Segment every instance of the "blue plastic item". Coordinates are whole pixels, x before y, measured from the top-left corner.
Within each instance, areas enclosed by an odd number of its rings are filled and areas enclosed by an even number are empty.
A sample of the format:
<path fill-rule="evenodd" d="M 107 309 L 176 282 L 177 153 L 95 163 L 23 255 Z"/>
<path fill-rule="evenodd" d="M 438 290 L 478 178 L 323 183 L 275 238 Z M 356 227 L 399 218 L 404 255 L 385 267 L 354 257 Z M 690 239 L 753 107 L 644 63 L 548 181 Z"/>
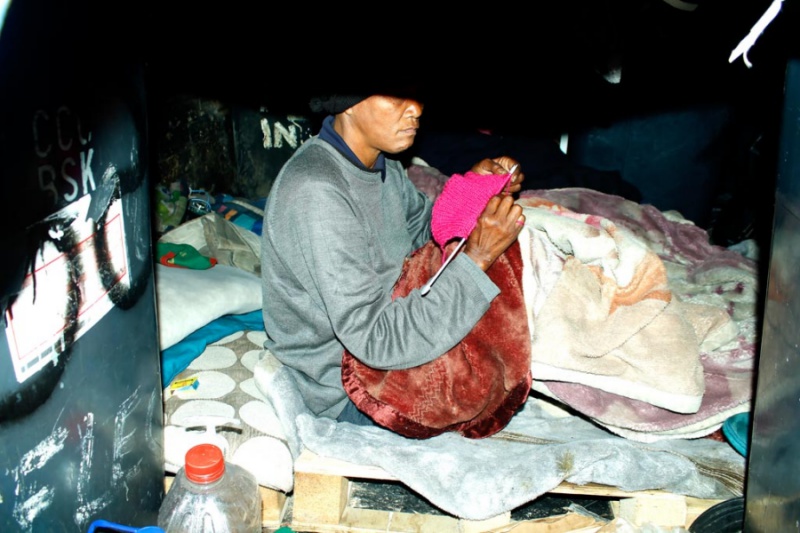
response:
<path fill-rule="evenodd" d="M 194 331 L 181 341 L 161 352 L 162 380 L 162 385 L 165 389 L 179 373 L 187 368 L 206 348 L 209 344 L 217 341 L 234 332 L 246 329 L 255 329 L 259 330 L 264 328 L 261 308 L 251 312 L 237 315 L 225 315 Z"/>
<path fill-rule="evenodd" d="M 95 533 L 96 530 L 103 531 L 107 530 L 128 533 L 164 533 L 164 530 L 156 526 L 147 526 L 138 528 L 114 523 L 104 520 L 95 520 L 90 526 L 88 533 Z"/>

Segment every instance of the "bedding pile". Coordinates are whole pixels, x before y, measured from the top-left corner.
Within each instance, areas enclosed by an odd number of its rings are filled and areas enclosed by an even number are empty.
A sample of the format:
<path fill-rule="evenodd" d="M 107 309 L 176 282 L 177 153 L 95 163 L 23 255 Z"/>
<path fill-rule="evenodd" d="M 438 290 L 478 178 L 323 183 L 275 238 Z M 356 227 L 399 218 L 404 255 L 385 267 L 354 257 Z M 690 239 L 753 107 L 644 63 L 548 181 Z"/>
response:
<path fill-rule="evenodd" d="M 360 427 L 313 416 L 302 404 L 291 375 L 272 363 L 268 367 L 255 366 L 256 382 L 278 412 L 294 458 L 305 447 L 319 455 L 382 468 L 442 510 L 465 519 L 484 520 L 531 501 L 566 481 L 579 484 L 598 483 L 630 491 L 657 489 L 699 498 L 724 499 L 743 494 L 744 460 L 727 442 L 708 437 L 729 415 L 749 409 L 755 345 L 756 262 L 733 251 L 710 245 L 705 232 L 676 215 L 583 188 L 538 192 L 520 199 L 527 218 L 525 236 L 520 239 L 526 269 L 523 279 L 532 349 L 533 389 L 537 392 L 500 432 L 476 441 L 450 431 L 424 440 L 410 439 L 379 427 Z"/>
<path fill-rule="evenodd" d="M 519 201 L 526 213 L 526 228 L 520 239 L 526 271 L 523 280 L 532 344 L 533 389 L 572 408 L 619 435 L 644 442 L 670 438 L 696 438 L 716 432 L 728 417 L 750 410 L 755 363 L 756 333 L 757 273 L 755 261 L 722 247 L 711 245 L 705 232 L 676 214 L 663 214 L 659 210 L 585 188 L 527 191 Z"/>
<path fill-rule="evenodd" d="M 236 271 L 229 279 L 211 284 L 191 279 L 200 273 L 171 268 L 157 275 L 159 326 L 169 335 L 161 340 L 165 385 L 165 453 L 168 471 L 175 470 L 188 441 L 198 438 L 224 438 L 228 457 L 257 474 L 261 485 L 289 492 L 293 489 L 292 464 L 304 447 L 323 456 L 380 467 L 441 509 L 463 519 L 482 520 L 510 510 L 555 488 L 561 482 L 604 484 L 631 491 L 659 489 L 695 497 L 721 499 L 742 495 L 745 459 L 725 442 L 707 437 L 729 417 L 750 408 L 756 337 L 757 280 L 755 262 L 739 253 L 709 244 L 707 233 L 679 216 L 584 188 L 525 192 L 520 197 L 528 221 L 519 241 L 523 289 L 522 329 L 530 338 L 531 396 L 503 428 L 483 439 L 471 439 L 452 430 L 424 439 L 406 437 L 380 427 L 362 427 L 313 416 L 303 405 L 291 377 L 263 346 L 258 235 L 211 212 L 164 235 L 173 243 L 186 243 L 219 262 L 202 273 Z M 412 165 L 408 175 L 426 180 L 432 197 L 442 190 L 444 180 L 434 169 Z M 225 287 L 241 291 L 239 302 Z M 212 437 L 206 428 L 219 421 Z M 189 307 L 189 294 L 200 299 Z M 259 442 L 268 447 L 252 454 Z"/>

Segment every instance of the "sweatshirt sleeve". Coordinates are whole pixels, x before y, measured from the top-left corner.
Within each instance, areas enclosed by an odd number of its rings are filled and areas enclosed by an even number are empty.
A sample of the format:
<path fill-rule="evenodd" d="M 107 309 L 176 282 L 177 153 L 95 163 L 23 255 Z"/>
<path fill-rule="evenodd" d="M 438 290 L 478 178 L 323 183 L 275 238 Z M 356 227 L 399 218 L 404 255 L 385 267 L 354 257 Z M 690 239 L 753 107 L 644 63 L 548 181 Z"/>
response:
<path fill-rule="evenodd" d="M 309 209 L 293 221 L 301 237 L 303 257 L 320 299 L 318 303 L 328 316 L 335 335 L 349 351 L 367 365 L 381 369 L 399 369 L 412 367 L 432 361 L 461 341 L 486 311 L 499 290 L 484 273 L 466 256 L 457 256 L 437 281 L 435 288 L 423 298 L 417 289 L 404 298 L 392 301 L 391 294 L 404 257 L 383 257 L 393 250 L 392 231 L 368 217 L 382 217 L 380 212 L 366 213 L 363 202 L 355 201 L 348 191 L 330 184 L 323 183 L 309 191 Z M 429 202 L 404 187 L 402 196 L 406 206 L 409 235 L 417 246 L 429 239 Z M 392 224 L 392 220 L 383 220 L 383 224 Z"/>
<path fill-rule="evenodd" d="M 408 177 L 405 169 L 399 168 L 402 178 L 398 180 L 401 186 L 403 201 L 406 213 L 407 225 L 408 230 L 413 240 L 413 245 L 414 249 L 419 248 L 431 238 L 431 226 L 432 202 L 423 192 L 418 189 Z"/>

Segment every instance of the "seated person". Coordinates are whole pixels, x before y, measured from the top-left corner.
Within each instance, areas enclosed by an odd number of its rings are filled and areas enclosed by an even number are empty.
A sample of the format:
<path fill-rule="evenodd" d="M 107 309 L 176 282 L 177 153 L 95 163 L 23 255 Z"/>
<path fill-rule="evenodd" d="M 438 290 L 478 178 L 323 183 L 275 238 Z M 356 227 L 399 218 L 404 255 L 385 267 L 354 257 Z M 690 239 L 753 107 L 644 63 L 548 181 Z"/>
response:
<path fill-rule="evenodd" d="M 423 297 L 417 288 L 404 298 L 391 299 L 406 257 L 431 239 L 432 202 L 413 185 L 400 161 L 390 158 L 412 147 L 424 105 L 412 90 L 396 91 L 380 88 L 357 94 L 332 94 L 311 99 L 312 111 L 326 113 L 319 133 L 303 144 L 284 165 L 272 187 L 265 211 L 262 241 L 263 313 L 267 338 L 265 345 L 291 372 L 307 407 L 316 415 L 368 426 L 374 423 L 351 403 L 342 385 L 341 368 L 344 348 L 366 365 L 378 369 L 405 369 L 431 362 L 464 338 L 487 310 L 500 291 L 485 272 L 517 238 L 525 222 L 521 207 L 515 204 L 512 194 L 520 191 L 524 175 L 517 166 L 508 189 L 490 199 L 462 250 L 437 279 L 436 289 Z M 480 160 L 470 170 L 481 175 L 506 174 L 518 162 L 508 156 Z"/>

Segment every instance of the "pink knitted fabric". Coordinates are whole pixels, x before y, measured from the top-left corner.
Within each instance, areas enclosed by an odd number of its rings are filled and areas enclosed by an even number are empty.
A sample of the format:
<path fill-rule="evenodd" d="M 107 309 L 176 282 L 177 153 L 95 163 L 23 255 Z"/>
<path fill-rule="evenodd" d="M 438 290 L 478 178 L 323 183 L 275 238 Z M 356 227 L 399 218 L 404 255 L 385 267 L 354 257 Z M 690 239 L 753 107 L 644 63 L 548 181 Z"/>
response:
<path fill-rule="evenodd" d="M 478 218 L 486 206 L 491 197 L 501 192 L 510 179 L 511 174 L 493 175 L 482 175 L 469 171 L 464 175 L 454 174 L 445 184 L 441 193 L 435 201 L 432 212 L 431 228 L 433 237 L 436 242 L 443 251 L 447 242 L 456 237 L 468 237 L 477 223 Z"/>

